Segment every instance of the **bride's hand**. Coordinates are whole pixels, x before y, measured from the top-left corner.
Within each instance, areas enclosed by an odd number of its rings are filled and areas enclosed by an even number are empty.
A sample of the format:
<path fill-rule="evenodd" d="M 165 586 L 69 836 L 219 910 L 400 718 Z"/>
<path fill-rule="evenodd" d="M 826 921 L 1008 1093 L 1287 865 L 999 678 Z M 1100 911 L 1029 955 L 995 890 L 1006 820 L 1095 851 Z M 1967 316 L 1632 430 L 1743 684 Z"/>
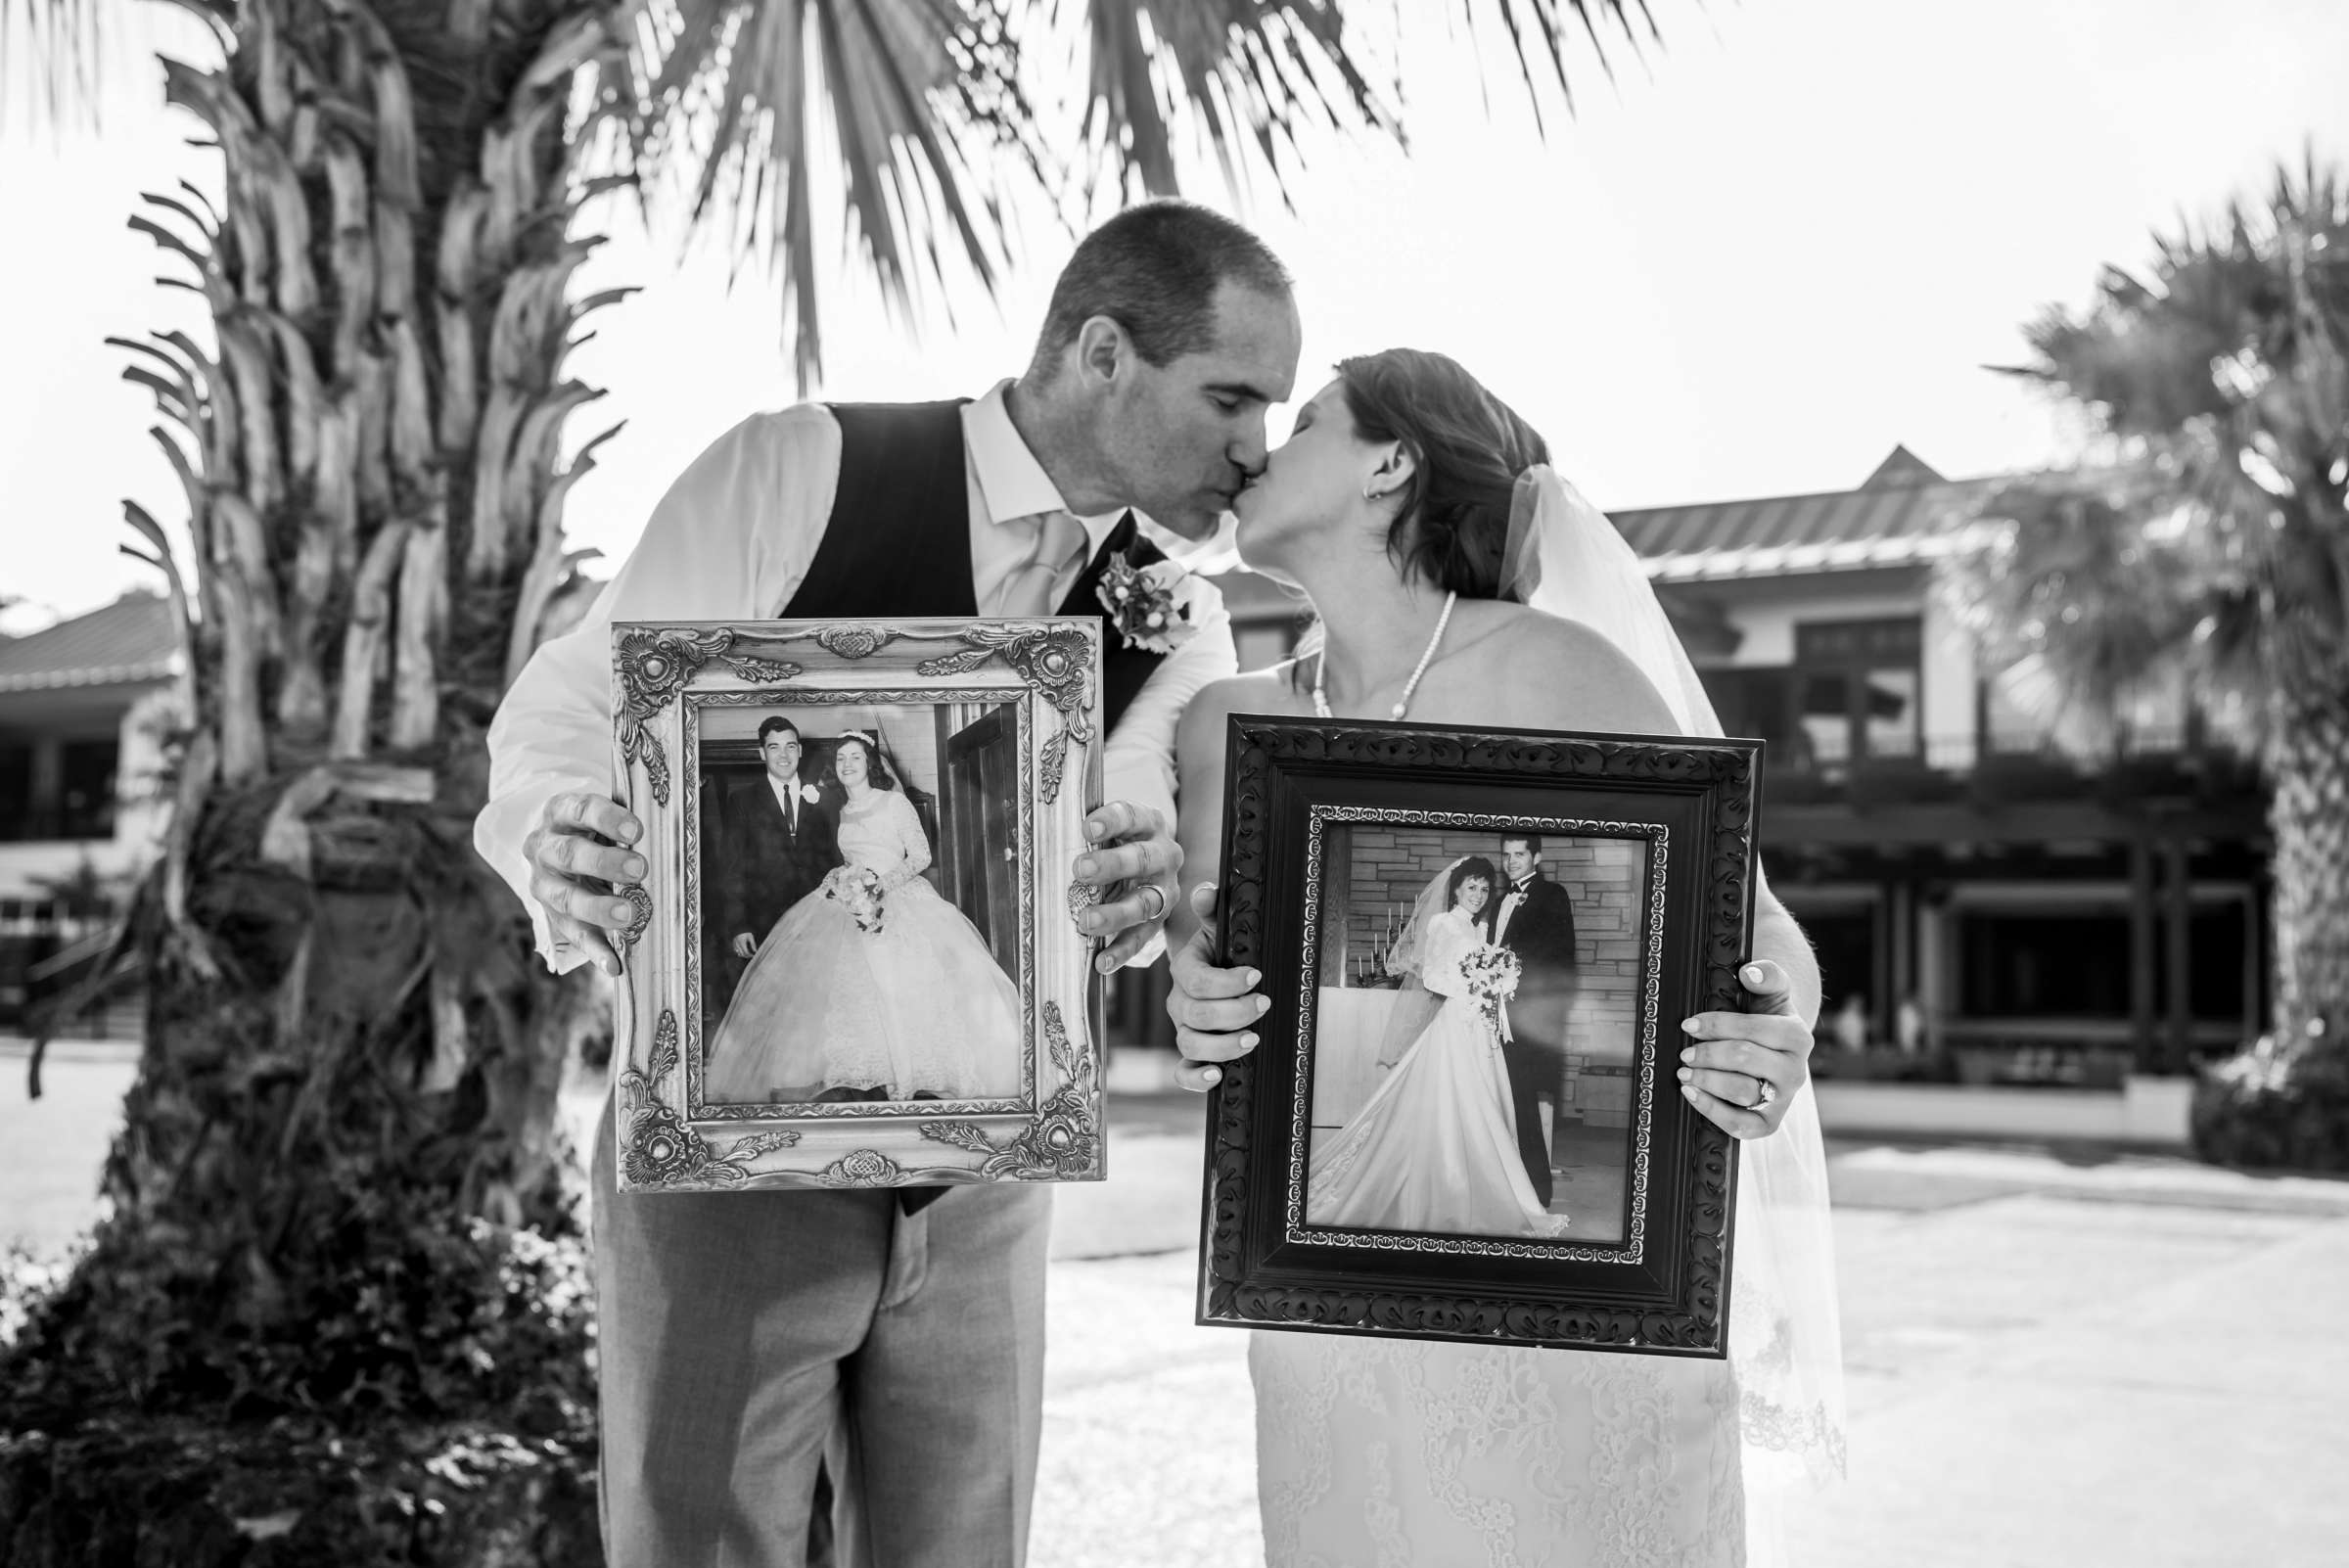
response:
<path fill-rule="evenodd" d="M 1681 1051 L 1681 1091 L 1709 1120 L 1738 1138 L 1758 1138 L 1773 1132 L 1786 1116 L 1792 1097 L 1806 1082 L 1814 1037 L 1792 1000 L 1790 979 L 1779 964 L 1758 959 L 1741 966 L 1738 977 L 1747 993 L 1745 1012 L 1707 1012 L 1686 1020 L 1682 1028 L 1698 1042 Z"/>
<path fill-rule="evenodd" d="M 1262 979 L 1256 970 L 1220 967 L 1215 961 L 1217 886 L 1210 882 L 1192 890 L 1191 908 L 1199 927 L 1170 959 L 1171 987 L 1166 1008 L 1176 1029 L 1176 1044 L 1183 1058 L 1174 1075 L 1177 1086 L 1203 1092 L 1221 1079 L 1220 1063 L 1237 1058 L 1255 1047 L 1259 1039 L 1252 1027 L 1269 1007 L 1269 998 L 1253 992 Z"/>

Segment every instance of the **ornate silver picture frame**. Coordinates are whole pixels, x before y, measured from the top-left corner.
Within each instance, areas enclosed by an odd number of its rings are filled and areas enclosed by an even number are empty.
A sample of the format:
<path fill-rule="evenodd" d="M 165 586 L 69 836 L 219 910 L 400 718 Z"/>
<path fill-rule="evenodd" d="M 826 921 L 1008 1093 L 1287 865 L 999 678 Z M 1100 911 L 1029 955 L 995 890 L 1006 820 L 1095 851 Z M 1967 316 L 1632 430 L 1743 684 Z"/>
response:
<path fill-rule="evenodd" d="M 1104 1175 L 1103 1064 L 1091 943 L 1074 924 L 1092 891 L 1072 882 L 1085 813 L 1101 800 L 1100 630 L 1093 620 L 631 623 L 613 625 L 618 798 L 646 824 L 647 879 L 627 896 L 640 913 L 624 940 L 614 1056 L 620 1188 L 628 1191 L 930 1185 L 979 1181 L 1098 1179 Z"/>

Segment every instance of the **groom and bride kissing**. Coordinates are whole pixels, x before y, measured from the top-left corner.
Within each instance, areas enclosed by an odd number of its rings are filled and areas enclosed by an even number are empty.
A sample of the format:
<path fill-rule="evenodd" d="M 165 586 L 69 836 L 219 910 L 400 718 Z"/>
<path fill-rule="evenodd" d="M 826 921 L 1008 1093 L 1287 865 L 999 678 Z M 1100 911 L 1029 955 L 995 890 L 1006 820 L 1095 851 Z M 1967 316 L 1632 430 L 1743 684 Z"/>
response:
<path fill-rule="evenodd" d="M 924 824 L 885 753 L 879 729 L 847 731 L 836 742 L 830 771 L 843 799 L 835 813 L 822 791 L 802 776 L 806 743 L 793 719 L 773 714 L 758 725 L 761 777 L 733 787 L 724 798 L 714 909 L 730 957 L 742 964 L 730 1000 L 704 1052 L 707 1093 L 720 1103 L 871 1100 L 957 1100 L 1007 1095 L 1020 1084 L 1018 993 L 974 924 L 922 876 L 934 858 Z"/>
<path fill-rule="evenodd" d="M 1609 525 L 1577 520 L 1541 438 L 1450 359 L 1405 348 L 1346 361 L 1268 452 L 1267 410 L 1293 396 L 1302 329 L 1289 274 L 1257 236 L 1203 208 L 1165 201 L 1123 211 L 1080 243 L 1057 280 L 1029 364 L 976 399 L 884 405 L 809 403 L 749 417 L 690 465 L 653 511 L 637 547 L 577 629 L 537 651 L 491 725 L 489 796 L 475 842 L 521 898 L 548 965 L 620 967 L 614 941 L 635 913 L 612 889 L 643 880 L 642 824 L 612 798 L 609 627 L 616 621 L 1091 615 L 1102 618 L 1105 799 L 1066 878 L 1101 894 L 1082 919 L 1101 971 L 1165 959 L 1185 1087 L 1251 1048 L 1269 1002 L 1256 973 L 1221 967 L 1214 928 L 1224 714 L 1246 712 L 1633 733 L 1720 732 L 1670 663 L 1607 618 L 1637 604 L 1664 624 L 1643 577 L 1517 570 L 1509 521 L 1526 494 L 1536 536 Z M 606 1553 L 617 1568 L 805 1564 L 813 1540 L 836 1561 L 887 1568 L 1011 1568 L 1025 1560 L 1040 1433 L 1048 1185 L 620 1195 L 609 1113 L 591 1158 Z M 1738 1314 L 1767 1330 L 1768 1356 L 1700 1362 L 1272 1333 L 1255 1337 L 1262 1507 L 1270 1561 L 1670 1561 L 1737 1562 L 1748 1517 L 1736 1455 L 1788 1446 L 1767 1433 L 1835 1433 L 1816 1373 L 1831 1361 L 1832 1320 L 1739 1299 Z M 1801 931 L 1767 890 L 1759 896 L 1742 1008 L 1686 1019 L 1680 1087 L 1698 1115 L 1812 1169 L 1819 1139 L 1805 1085 L 1819 977 Z M 1246 564 L 1297 588 L 1321 620 L 1317 656 L 1241 676 L 1221 599 L 1197 583 L 1187 638 L 1147 648 L 1122 637 L 1095 591 L 1112 560 L 1140 568 L 1213 539 L 1230 513 Z M 1541 1395 L 1453 1420 L 1454 1390 L 1497 1376 Z M 904 874 L 916 848 L 866 803 L 882 877 Z M 845 1027 L 887 1004 L 878 993 L 834 985 L 823 1009 Z M 1746 1211 L 1740 1184 L 1739 1282 L 1779 1210 Z M 789 912 L 754 945 L 783 975 Z M 786 985 L 770 1010 L 797 1015 L 808 1004 Z M 1592 1397 L 1599 1360 L 1623 1387 Z"/>

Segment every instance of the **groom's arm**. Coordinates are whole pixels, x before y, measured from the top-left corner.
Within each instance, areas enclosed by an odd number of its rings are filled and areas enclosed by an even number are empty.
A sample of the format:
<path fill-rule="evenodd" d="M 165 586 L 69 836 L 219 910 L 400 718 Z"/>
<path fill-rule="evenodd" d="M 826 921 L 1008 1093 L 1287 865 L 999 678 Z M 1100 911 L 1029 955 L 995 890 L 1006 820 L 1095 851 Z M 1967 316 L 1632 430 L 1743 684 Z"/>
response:
<path fill-rule="evenodd" d="M 1196 632 L 1166 657 L 1126 709 L 1104 747 L 1105 800 L 1126 802 L 1156 812 L 1170 835 L 1179 823 L 1175 733 L 1193 698 L 1213 682 L 1237 674 L 1237 660 L 1228 612 L 1216 585 L 1202 580 L 1195 606 Z M 1165 949 L 1164 928 L 1156 930 L 1124 960 L 1127 966 L 1152 964 Z M 1163 886 L 1171 907 L 1182 897 L 1171 876 Z"/>
<path fill-rule="evenodd" d="M 554 947 L 548 917 L 532 889 L 534 871 L 526 845 L 545 820 L 550 803 L 568 795 L 613 797 L 610 626 L 616 622 L 764 617 L 783 602 L 811 560 L 836 490 L 840 457 L 840 429 L 827 408 L 806 404 L 753 416 L 720 438 L 689 466 L 658 504 L 626 562 L 576 630 L 541 645 L 506 695 L 490 727 L 488 802 L 475 821 L 475 847 L 522 899 L 530 913 L 538 952 L 557 973 L 576 967 L 590 955 L 579 946 Z"/>

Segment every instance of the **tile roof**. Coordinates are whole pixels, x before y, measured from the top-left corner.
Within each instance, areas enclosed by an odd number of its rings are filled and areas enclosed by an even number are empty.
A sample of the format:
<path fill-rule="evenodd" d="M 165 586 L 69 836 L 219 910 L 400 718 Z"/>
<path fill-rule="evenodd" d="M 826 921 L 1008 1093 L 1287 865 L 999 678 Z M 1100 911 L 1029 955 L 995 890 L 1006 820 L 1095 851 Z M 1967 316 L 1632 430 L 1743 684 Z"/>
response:
<path fill-rule="evenodd" d="M 0 638 L 0 693 L 161 680 L 172 674 L 178 651 L 167 602 L 160 595 L 136 590 L 100 609 L 19 638 Z"/>
<path fill-rule="evenodd" d="M 1927 561 L 1947 552 L 1958 538 L 1960 505 L 1997 480 L 1947 482 L 1903 447 L 1897 447 L 1863 486 L 1854 490 L 1616 512 L 1611 520 L 1644 561 L 1651 578 L 1660 581 L 1710 580 L 1796 573 L 1845 571 Z"/>

